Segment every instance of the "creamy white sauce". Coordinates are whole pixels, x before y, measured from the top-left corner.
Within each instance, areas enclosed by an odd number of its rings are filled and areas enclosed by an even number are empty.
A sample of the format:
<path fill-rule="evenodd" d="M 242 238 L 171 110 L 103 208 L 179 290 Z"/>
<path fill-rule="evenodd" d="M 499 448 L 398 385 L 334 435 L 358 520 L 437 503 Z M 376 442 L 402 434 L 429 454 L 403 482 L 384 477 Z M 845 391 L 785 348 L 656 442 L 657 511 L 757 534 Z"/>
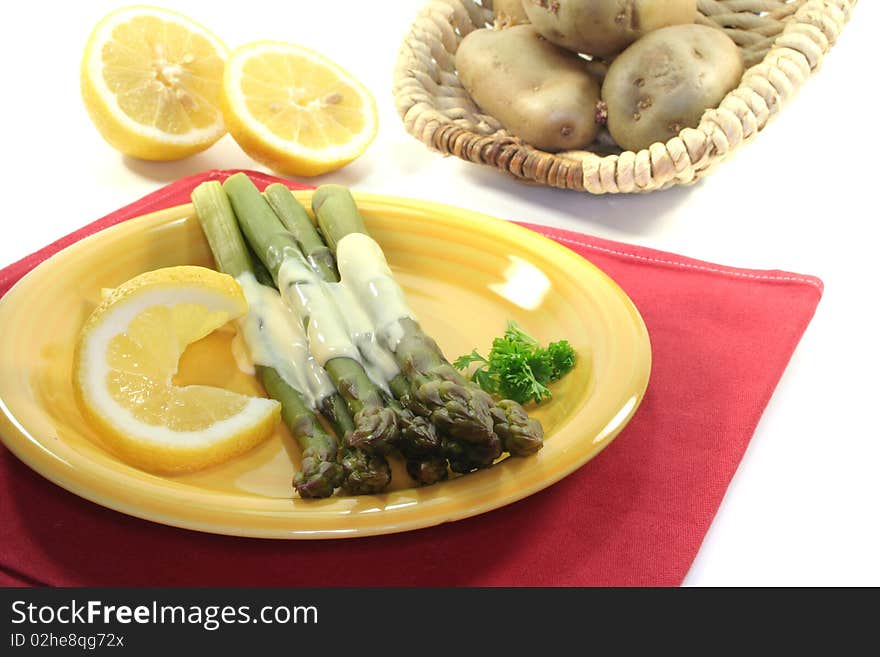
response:
<path fill-rule="evenodd" d="M 250 273 L 238 278 L 251 308 L 240 328 L 254 364 L 274 367 L 287 383 L 304 394 L 312 406 L 335 390 L 323 368 L 332 358 L 347 357 L 360 363 L 372 381 L 387 392 L 389 383 L 400 371 L 393 354 L 403 334 L 400 319 L 415 318 L 395 280 L 379 245 L 366 234 L 349 234 L 337 245 L 337 261 L 342 281 L 328 284 L 309 265 L 299 250 L 291 248 L 270 252 L 270 264 L 280 263 L 277 279 L 279 291 L 259 284 Z"/>
<path fill-rule="evenodd" d="M 367 313 L 350 288 L 340 282 L 325 284 L 338 309 L 344 309 L 344 319 L 349 335 L 359 351 L 362 358 L 362 364 L 369 377 L 380 386 L 388 390 L 387 385 L 400 371 L 392 353 L 378 340 L 375 327 Z"/>
<path fill-rule="evenodd" d="M 394 353 L 403 335 L 400 320 L 406 318 L 416 319 L 405 298 L 403 291 L 395 280 L 381 248 L 370 236 L 359 233 L 349 233 L 338 242 L 336 257 L 343 287 L 349 288 L 360 306 L 366 313 L 374 328 L 374 332 L 384 347 Z"/>
<path fill-rule="evenodd" d="M 299 251 L 289 250 L 279 269 L 277 280 L 279 290 L 283 299 L 305 326 L 311 351 L 321 366 L 325 365 L 329 360 L 339 357 L 347 357 L 360 362 L 360 354 L 350 335 L 343 315 L 329 292 L 325 283 L 309 266 Z"/>
<path fill-rule="evenodd" d="M 284 303 L 278 291 L 257 282 L 252 273 L 248 272 L 238 277 L 250 310 L 239 322 L 239 328 L 252 363 L 274 368 L 286 383 L 301 393 L 308 405 L 315 409 L 319 402 L 334 392 L 335 388 L 324 370 L 311 352 L 309 342 L 299 320 Z"/>

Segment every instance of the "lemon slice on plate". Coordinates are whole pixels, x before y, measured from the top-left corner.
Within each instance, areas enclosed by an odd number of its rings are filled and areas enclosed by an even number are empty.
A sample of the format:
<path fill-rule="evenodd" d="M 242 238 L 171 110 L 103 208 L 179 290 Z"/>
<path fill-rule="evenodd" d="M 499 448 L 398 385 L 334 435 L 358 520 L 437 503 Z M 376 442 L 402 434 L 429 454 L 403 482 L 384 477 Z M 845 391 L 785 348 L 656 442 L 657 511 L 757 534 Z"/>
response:
<path fill-rule="evenodd" d="M 368 89 L 349 73 L 323 55 L 294 44 L 271 41 L 262 41 L 241 46 L 230 55 L 223 79 L 222 109 L 225 122 L 231 135 L 249 156 L 275 171 L 287 175 L 313 176 L 335 170 L 354 160 L 367 150 L 378 131 L 378 116 L 375 101 Z"/>
<path fill-rule="evenodd" d="M 202 385 L 176 386 L 172 380 L 185 347 L 247 312 L 247 303 L 238 283 L 231 277 L 203 267 L 181 266 L 158 269 L 135 277 L 114 290 L 92 313 L 81 330 L 75 350 L 73 380 L 75 397 L 83 413 L 99 432 L 107 447 L 132 464 L 154 472 L 171 473 L 197 470 L 226 460 L 253 448 L 271 434 L 280 420 L 280 404 L 275 401 Z"/>
<path fill-rule="evenodd" d="M 122 9 L 108 15 L 96 25 L 87 43 L 81 64 L 81 92 L 88 114 L 105 140 L 125 155 L 150 160 L 170 160 L 188 156 L 207 148 L 225 134 L 220 105 L 223 71 L 228 50 L 220 40 L 205 28 L 181 14 L 158 8 L 136 6 Z"/>

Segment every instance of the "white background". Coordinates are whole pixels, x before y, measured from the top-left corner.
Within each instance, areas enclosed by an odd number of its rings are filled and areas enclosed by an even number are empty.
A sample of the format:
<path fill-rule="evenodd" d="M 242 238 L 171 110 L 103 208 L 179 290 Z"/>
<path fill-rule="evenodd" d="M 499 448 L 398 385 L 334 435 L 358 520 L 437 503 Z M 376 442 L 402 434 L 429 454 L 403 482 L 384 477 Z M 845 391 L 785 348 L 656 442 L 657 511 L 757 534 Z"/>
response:
<path fill-rule="evenodd" d="M 520 185 L 494 170 L 435 155 L 404 131 L 391 99 L 391 76 L 399 45 L 423 0 L 238 2 L 168 0 L 165 4 L 207 25 L 231 47 L 262 38 L 294 41 L 323 52 L 354 73 L 373 91 L 379 106 L 381 126 L 377 140 L 363 157 L 345 169 L 311 182 L 338 182 L 362 191 L 435 200 L 514 220 L 526 220 L 667 250 L 728 265 L 785 270 L 822 277 L 826 293 L 765 414 L 685 584 L 693 586 L 784 585 L 880 585 L 880 485 L 880 398 L 876 259 L 880 217 L 877 205 L 880 119 L 876 91 L 878 51 L 870 30 L 880 19 L 877 0 L 863 0 L 820 71 L 754 142 L 699 185 L 646 195 L 602 197 Z M 79 59 L 93 24 L 123 2 L 44 2 L 17 2 L 5 8 L 0 25 L 3 205 L 0 268 L 85 224 L 177 178 L 211 168 L 263 168 L 246 157 L 228 136 L 200 155 L 173 163 L 148 163 L 124 158 L 100 140 L 82 106 L 79 93 Z"/>

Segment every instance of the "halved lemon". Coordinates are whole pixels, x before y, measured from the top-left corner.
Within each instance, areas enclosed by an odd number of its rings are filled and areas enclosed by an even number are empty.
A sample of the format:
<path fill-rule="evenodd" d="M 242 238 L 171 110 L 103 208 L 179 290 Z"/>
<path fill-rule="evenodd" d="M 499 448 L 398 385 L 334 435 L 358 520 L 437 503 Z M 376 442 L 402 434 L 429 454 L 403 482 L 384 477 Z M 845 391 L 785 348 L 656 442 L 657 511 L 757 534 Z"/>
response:
<path fill-rule="evenodd" d="M 90 315 L 80 333 L 75 350 L 73 376 L 74 393 L 83 413 L 95 427 L 108 448 L 133 465 L 161 474 L 191 471 L 220 463 L 247 451 L 269 437 L 280 420 L 280 403 L 204 385 L 176 386 L 172 380 L 185 347 L 247 312 L 248 306 L 240 286 L 232 277 L 203 267 L 181 266 L 155 270 L 135 277 L 114 290 Z"/>
<path fill-rule="evenodd" d="M 204 150 L 225 134 L 220 105 L 223 71 L 228 53 L 226 46 L 208 30 L 185 16 L 168 10 L 144 6 L 132 6 L 110 13 L 96 25 L 87 43 L 81 65 L 81 92 L 87 111 L 101 135 L 116 149 L 129 156 L 151 160 L 169 160 L 182 158 Z"/>
<path fill-rule="evenodd" d="M 222 106 L 224 120 L 231 135 L 249 156 L 275 171 L 286 175 L 313 176 L 338 169 L 363 154 L 377 135 L 378 115 L 374 98 L 366 87 L 341 67 L 321 54 L 295 44 L 272 41 L 261 41 L 244 45 L 232 52 L 224 72 Z"/>

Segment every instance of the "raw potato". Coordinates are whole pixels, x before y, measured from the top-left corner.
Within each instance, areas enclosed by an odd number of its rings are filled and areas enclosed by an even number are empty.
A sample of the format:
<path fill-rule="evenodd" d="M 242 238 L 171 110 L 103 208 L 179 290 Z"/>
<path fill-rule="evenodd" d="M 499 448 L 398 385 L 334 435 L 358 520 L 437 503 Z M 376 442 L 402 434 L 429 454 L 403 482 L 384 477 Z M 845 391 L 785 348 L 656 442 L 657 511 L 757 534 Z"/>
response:
<path fill-rule="evenodd" d="M 500 28 L 509 27 L 515 25 L 528 23 L 529 21 L 522 4 L 522 0 L 495 0 L 493 6 L 495 17 L 495 25 Z"/>
<path fill-rule="evenodd" d="M 687 127 L 696 127 L 706 109 L 718 106 L 726 94 L 737 86 L 743 74 L 742 55 L 733 41 L 719 29 L 698 25 L 679 25 L 661 29 L 647 35 L 632 45 L 615 59 L 610 67 L 602 87 L 602 96 L 607 106 L 607 125 L 612 136 L 621 148 L 636 151 L 649 147 L 653 142 L 665 142 Z"/>
<path fill-rule="evenodd" d="M 572 51 L 602 57 L 613 55 L 619 52 L 642 36 L 654 30 L 671 25 L 693 23 L 697 15 L 697 0 L 521 0 L 530 21 L 545 38 Z"/>
<path fill-rule="evenodd" d="M 555 46 L 542 37 L 529 25 L 519 25 L 500 30 L 482 29 L 471 32 L 461 41 L 456 56 L 456 64 L 462 85 L 481 108 L 499 121 L 508 131 L 537 148 L 549 151 L 572 150 L 581 148 L 593 141 L 598 130 L 594 113 L 599 99 L 599 85 L 587 72 L 587 63 L 577 55 Z"/>

